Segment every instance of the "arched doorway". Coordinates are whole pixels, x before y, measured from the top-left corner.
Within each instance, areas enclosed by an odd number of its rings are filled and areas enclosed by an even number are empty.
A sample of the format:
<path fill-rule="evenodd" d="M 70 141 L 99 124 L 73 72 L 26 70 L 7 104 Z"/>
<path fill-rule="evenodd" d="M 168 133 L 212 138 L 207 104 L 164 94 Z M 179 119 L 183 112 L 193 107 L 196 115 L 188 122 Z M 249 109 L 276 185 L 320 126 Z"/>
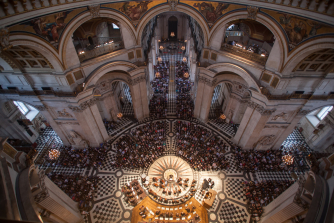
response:
<path fill-rule="evenodd" d="M 175 16 L 171 16 L 168 20 L 168 36 L 169 34 L 168 38 L 171 40 L 177 40 L 178 33 L 177 32 L 178 24 L 178 20 Z"/>
<path fill-rule="evenodd" d="M 223 112 L 224 114 L 224 108 L 226 108 L 226 103 L 230 96 L 231 86 L 229 83 L 221 83 L 215 87 L 214 90 L 209 113 L 209 118 L 218 118 Z"/>

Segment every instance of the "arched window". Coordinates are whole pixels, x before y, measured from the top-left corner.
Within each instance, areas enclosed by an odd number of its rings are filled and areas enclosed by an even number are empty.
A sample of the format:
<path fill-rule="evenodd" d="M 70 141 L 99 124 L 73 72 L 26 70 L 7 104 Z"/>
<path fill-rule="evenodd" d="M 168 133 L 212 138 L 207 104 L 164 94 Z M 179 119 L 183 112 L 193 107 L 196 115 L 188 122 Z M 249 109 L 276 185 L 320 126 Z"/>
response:
<path fill-rule="evenodd" d="M 37 109 L 32 106 L 29 105 L 19 101 L 13 101 L 13 102 L 18 108 L 23 115 L 25 115 L 25 117 L 31 121 L 36 117 L 39 112 Z"/>
<path fill-rule="evenodd" d="M 317 113 L 317 117 L 321 120 L 323 120 L 326 116 L 333 108 L 333 106 L 329 106 L 322 108 L 318 114 Z"/>
<path fill-rule="evenodd" d="M 19 109 L 23 115 L 26 115 L 29 111 L 29 110 L 25 104 L 21 102 L 17 101 L 14 101 L 14 103 Z"/>

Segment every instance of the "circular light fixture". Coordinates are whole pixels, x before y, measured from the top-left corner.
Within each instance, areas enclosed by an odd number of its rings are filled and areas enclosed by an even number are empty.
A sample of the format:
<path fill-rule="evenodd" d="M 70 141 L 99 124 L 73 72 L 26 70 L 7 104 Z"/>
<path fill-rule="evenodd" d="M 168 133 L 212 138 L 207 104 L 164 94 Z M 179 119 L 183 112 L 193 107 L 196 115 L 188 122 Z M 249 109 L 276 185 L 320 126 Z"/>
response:
<path fill-rule="evenodd" d="M 56 149 L 51 149 L 49 152 L 49 157 L 51 160 L 55 160 L 59 158 L 58 157 L 60 156 L 60 151 Z"/>
<path fill-rule="evenodd" d="M 122 118 L 123 116 L 123 114 L 122 113 L 118 113 L 117 116 L 118 118 Z"/>
<path fill-rule="evenodd" d="M 184 42 L 187 42 L 187 40 L 184 40 Z"/>
<path fill-rule="evenodd" d="M 181 50 L 185 50 L 185 46 L 183 46 L 182 45 Z"/>
<path fill-rule="evenodd" d="M 158 78 L 160 77 L 160 73 L 158 72 L 157 71 L 155 75 L 157 79 Z"/>
<path fill-rule="evenodd" d="M 294 160 L 294 156 L 293 158 L 289 153 L 288 155 L 284 155 L 282 158 L 282 161 L 287 165 L 292 165 Z"/>
<path fill-rule="evenodd" d="M 226 119 L 226 115 L 223 114 L 219 117 L 224 120 Z"/>
<path fill-rule="evenodd" d="M 185 72 L 184 75 L 185 78 L 188 78 L 189 77 L 189 73 L 187 72 Z"/>
<path fill-rule="evenodd" d="M 187 58 L 185 57 L 183 57 L 182 61 L 185 62 L 187 62 Z"/>
<path fill-rule="evenodd" d="M 165 48 L 162 46 L 160 46 L 159 49 L 162 50 Z"/>
<path fill-rule="evenodd" d="M 161 62 L 162 62 L 162 58 L 160 57 L 158 57 L 158 61 Z"/>
<path fill-rule="evenodd" d="M 175 36 L 174 32 L 171 32 L 170 36 L 172 37 L 176 37 Z"/>

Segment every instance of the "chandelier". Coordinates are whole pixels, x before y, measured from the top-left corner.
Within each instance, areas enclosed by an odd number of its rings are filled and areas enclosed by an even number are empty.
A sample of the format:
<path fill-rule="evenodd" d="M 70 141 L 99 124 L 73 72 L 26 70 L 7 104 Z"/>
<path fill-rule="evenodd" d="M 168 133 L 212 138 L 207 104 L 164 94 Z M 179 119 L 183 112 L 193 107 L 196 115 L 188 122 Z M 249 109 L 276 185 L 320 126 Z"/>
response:
<path fill-rule="evenodd" d="M 170 36 L 172 37 L 176 37 L 175 36 L 174 32 L 171 32 Z"/>
<path fill-rule="evenodd" d="M 117 116 L 118 118 L 122 118 L 123 116 L 123 114 L 122 113 L 118 113 Z"/>
<path fill-rule="evenodd" d="M 226 115 L 223 114 L 219 117 L 224 120 L 226 119 Z"/>
<path fill-rule="evenodd" d="M 160 77 L 160 73 L 158 72 L 157 71 L 155 75 L 157 79 L 158 78 Z"/>
<path fill-rule="evenodd" d="M 185 57 L 183 57 L 182 61 L 185 62 L 187 62 L 187 58 Z"/>
<path fill-rule="evenodd" d="M 162 50 L 165 48 L 162 46 L 160 46 L 159 49 Z"/>
<path fill-rule="evenodd" d="M 293 158 L 289 153 L 288 155 L 284 155 L 282 158 L 282 161 L 287 165 L 292 165 L 294 160 L 294 156 Z"/>
<path fill-rule="evenodd" d="M 160 57 L 158 57 L 158 61 L 161 62 L 162 62 L 162 58 Z"/>
<path fill-rule="evenodd" d="M 189 77 L 189 73 L 187 72 L 185 72 L 184 75 L 185 78 L 188 78 Z"/>
<path fill-rule="evenodd" d="M 183 46 L 182 45 L 181 50 L 185 50 L 185 46 Z"/>
<path fill-rule="evenodd" d="M 60 154 L 59 150 L 55 149 L 51 149 L 49 152 L 49 158 L 52 160 L 56 160 L 60 155 Z"/>

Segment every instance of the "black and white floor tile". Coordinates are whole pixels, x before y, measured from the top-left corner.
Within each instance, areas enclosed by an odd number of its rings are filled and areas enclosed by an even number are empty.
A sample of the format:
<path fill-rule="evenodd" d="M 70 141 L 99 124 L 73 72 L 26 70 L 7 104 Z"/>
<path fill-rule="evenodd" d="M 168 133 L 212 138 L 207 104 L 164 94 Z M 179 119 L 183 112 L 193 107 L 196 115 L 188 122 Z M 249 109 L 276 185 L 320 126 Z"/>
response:
<path fill-rule="evenodd" d="M 119 128 L 120 130 L 111 138 L 112 150 L 108 152 L 106 160 L 100 168 L 96 169 L 71 168 L 63 167 L 51 167 L 55 173 L 77 174 L 100 177 L 97 193 L 94 196 L 94 206 L 84 221 L 88 223 L 131 222 L 131 210 L 134 208 L 126 202 L 120 188 L 125 184 L 135 179 L 139 180 L 142 173 L 147 173 L 148 169 L 131 169 L 127 168 L 121 169 L 114 167 L 113 163 L 115 160 L 115 143 L 119 140 L 121 135 L 127 133 L 132 129 L 149 122 L 156 122 L 151 118 L 147 118 L 139 123 L 129 120 Z M 214 190 L 218 193 L 215 201 L 213 205 L 208 211 L 208 217 L 210 222 L 250 222 L 250 216 L 247 211 L 245 195 L 243 189 L 242 182 L 251 180 L 282 180 L 291 179 L 290 172 L 257 172 L 253 177 L 253 174 L 238 171 L 234 157 L 229 150 L 226 156 L 230 163 L 230 169 L 216 172 L 212 171 L 204 171 L 198 172 L 194 171 L 194 175 L 199 179 L 198 189 L 194 197 L 201 203 L 203 200 L 203 194 L 201 193 L 200 186 L 204 178 L 212 178 L 215 182 Z M 52 129 L 48 127 L 38 140 L 39 144 L 37 148 L 41 154 L 54 142 L 61 144 L 59 140 Z M 191 119 L 191 121 L 208 129 L 211 133 L 210 137 L 217 136 L 223 139 L 229 143 L 229 139 L 226 135 L 233 136 L 232 130 L 227 127 L 222 127 L 218 125 L 214 128 L 195 119 Z M 167 146 L 172 154 L 175 150 L 175 131 L 176 133 L 175 125 L 178 119 L 167 119 L 166 124 Z M 284 143 L 306 143 L 301 134 L 296 129 L 287 139 Z M 214 125 L 213 121 L 209 121 Z M 47 166 L 42 167 L 47 169 Z M 223 132 L 227 135 L 222 134 Z"/>

